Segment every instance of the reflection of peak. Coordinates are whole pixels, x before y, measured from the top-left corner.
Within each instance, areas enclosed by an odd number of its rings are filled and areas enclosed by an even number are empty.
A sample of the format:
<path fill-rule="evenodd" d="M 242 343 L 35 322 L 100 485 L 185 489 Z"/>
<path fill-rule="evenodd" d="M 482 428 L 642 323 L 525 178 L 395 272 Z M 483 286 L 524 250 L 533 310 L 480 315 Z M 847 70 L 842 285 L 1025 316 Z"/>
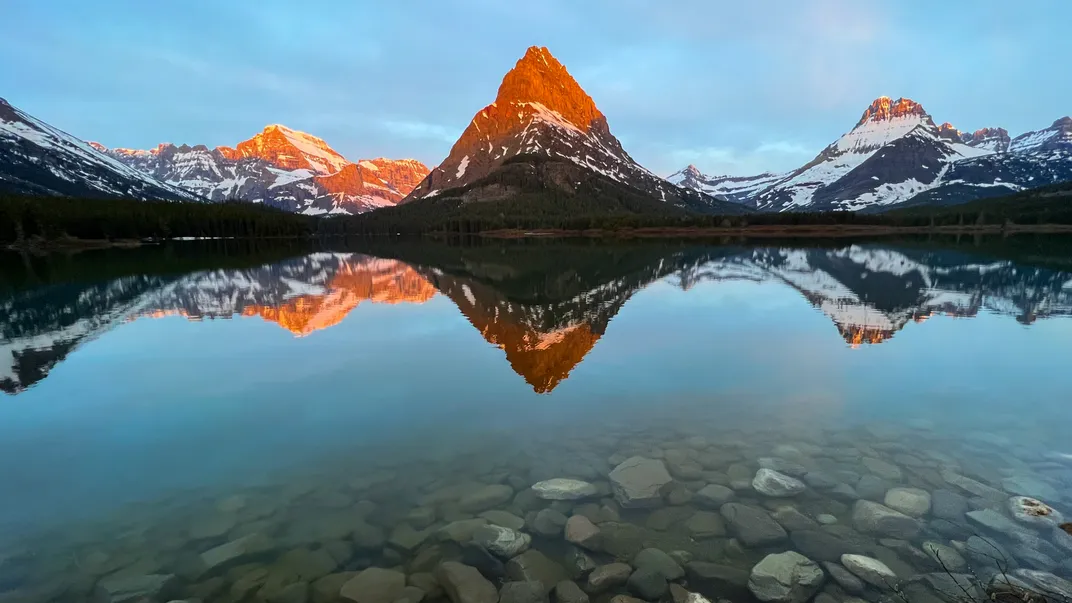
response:
<path fill-rule="evenodd" d="M 373 260 L 363 264 L 343 264 L 332 279 L 324 287 L 324 291 L 303 294 L 276 305 L 253 305 L 241 309 L 244 316 L 258 315 L 265 319 L 276 323 L 295 334 L 301 336 L 336 325 L 363 301 L 392 304 L 403 303 L 424 303 L 434 296 L 435 290 L 430 283 L 405 264 L 391 260 Z"/>
<path fill-rule="evenodd" d="M 602 334 L 610 319 L 620 308 L 621 303 L 613 298 L 608 305 L 585 308 L 574 306 L 568 302 L 561 304 L 533 305 L 510 301 L 490 287 L 474 280 L 428 271 L 428 279 L 457 305 L 459 309 L 488 342 L 504 350 L 507 359 L 514 371 L 525 379 L 538 394 L 552 391 L 590 351 Z"/>

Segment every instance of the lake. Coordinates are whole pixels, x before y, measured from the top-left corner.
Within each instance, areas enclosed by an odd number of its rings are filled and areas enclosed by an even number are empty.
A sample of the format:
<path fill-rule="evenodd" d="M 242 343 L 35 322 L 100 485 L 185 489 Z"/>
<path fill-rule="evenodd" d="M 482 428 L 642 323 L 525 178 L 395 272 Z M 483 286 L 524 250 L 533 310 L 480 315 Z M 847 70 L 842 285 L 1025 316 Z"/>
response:
<path fill-rule="evenodd" d="M 0 601 L 171 601 L 303 603 L 460 600 L 459 588 L 479 600 L 488 584 L 532 580 L 545 592 L 569 579 L 597 603 L 625 593 L 652 601 L 689 591 L 714 600 L 751 601 L 764 589 L 788 588 L 782 600 L 930 600 L 956 590 L 945 571 L 988 578 L 1000 566 L 1034 580 L 1072 578 L 1072 537 L 1057 526 L 1072 512 L 1072 244 L 1059 238 L 1022 237 L 886 241 L 626 242 L 578 241 L 456 242 L 388 241 L 299 244 L 196 242 L 61 255 L 0 256 Z M 761 577 L 796 567 L 791 587 Z M 860 569 L 846 553 L 879 560 L 880 569 Z M 502 600 L 523 601 L 523 587 L 507 587 Z M 581 591 L 558 585 L 557 601 Z"/>

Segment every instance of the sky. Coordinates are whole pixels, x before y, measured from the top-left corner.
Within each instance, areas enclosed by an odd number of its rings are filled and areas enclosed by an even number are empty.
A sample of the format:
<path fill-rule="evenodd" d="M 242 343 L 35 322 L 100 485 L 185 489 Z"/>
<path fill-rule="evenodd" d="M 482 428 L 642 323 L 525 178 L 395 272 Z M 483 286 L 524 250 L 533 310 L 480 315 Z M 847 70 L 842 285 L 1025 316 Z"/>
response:
<path fill-rule="evenodd" d="M 6 2 L 4 35 L 0 37 L 0 96 L 40 119 L 80 137 L 114 147 L 151 148 L 161 142 L 232 146 L 276 122 L 320 136 L 347 158 L 414 157 L 431 166 L 441 161 L 473 116 L 493 99 L 502 77 L 530 45 L 546 46 L 566 66 L 607 117 L 612 131 L 637 161 L 663 176 L 692 163 L 710 174 L 744 175 L 797 168 L 854 125 L 874 97 L 907 97 L 922 103 L 938 124 L 947 120 L 964 131 L 1001 125 L 1014 135 L 1046 126 L 1072 111 L 1072 77 L 1067 77 L 1072 3 L 1059 0 L 963 0 L 868 3 L 851 0 L 630 0 L 428 1 L 304 0 L 146 2 L 142 0 Z"/>

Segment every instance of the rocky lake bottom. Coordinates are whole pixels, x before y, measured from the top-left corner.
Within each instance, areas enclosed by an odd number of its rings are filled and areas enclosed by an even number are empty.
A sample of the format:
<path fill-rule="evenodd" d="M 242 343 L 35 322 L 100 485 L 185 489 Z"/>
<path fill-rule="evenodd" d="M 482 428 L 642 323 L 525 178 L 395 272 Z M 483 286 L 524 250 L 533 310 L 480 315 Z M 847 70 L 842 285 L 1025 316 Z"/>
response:
<path fill-rule="evenodd" d="M 921 420 L 885 425 L 868 424 L 788 429 L 769 427 L 753 418 L 747 431 L 717 416 L 635 423 L 626 417 L 523 436 L 501 433 L 464 444 L 355 449 L 352 455 L 236 490 L 181 492 L 167 499 L 131 506 L 107 521 L 88 522 L 24 541 L 0 554 L 0 602 L 125 602 L 410 603 L 445 601 L 458 603 L 774 601 L 778 602 L 983 601 L 1005 587 L 1047 592 L 1047 602 L 1072 600 L 1072 536 L 1059 526 L 1072 516 L 1072 445 L 1040 436 L 1030 420 L 1009 415 L 989 432 Z"/>

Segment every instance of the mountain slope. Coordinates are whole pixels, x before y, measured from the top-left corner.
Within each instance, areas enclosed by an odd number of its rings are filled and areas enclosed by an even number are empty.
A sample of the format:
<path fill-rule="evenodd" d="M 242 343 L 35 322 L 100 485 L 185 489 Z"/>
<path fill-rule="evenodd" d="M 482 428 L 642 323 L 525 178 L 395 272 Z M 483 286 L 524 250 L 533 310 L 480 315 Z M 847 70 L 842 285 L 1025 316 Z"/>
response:
<path fill-rule="evenodd" d="M 1072 118 L 1058 119 L 1051 127 L 1012 138 L 1004 128 L 983 128 L 970 133 L 962 132 L 947 122 L 937 126 L 919 103 L 903 98 L 895 101 L 882 96 L 869 106 L 853 129 L 823 150 L 815 159 L 781 178 L 765 174 L 749 177 L 707 177 L 691 166 L 670 176 L 670 180 L 693 189 L 721 195 L 763 211 L 816 211 L 845 210 L 877 212 L 908 205 L 947 205 L 1072 180 Z"/>
<path fill-rule="evenodd" d="M 350 162 L 319 138 L 279 125 L 269 125 L 260 133 L 232 148 L 162 144 L 153 150 L 107 149 L 101 145 L 95 146 L 122 162 L 175 186 L 190 190 L 212 201 L 242 200 L 307 214 L 357 214 L 398 203 L 429 170 L 417 160 L 391 160 L 382 158 Z"/>
<path fill-rule="evenodd" d="M 744 203 L 753 195 L 781 179 L 783 174 L 765 173 L 754 176 L 735 177 L 726 175 L 720 176 L 709 176 L 704 174 L 693 165 L 689 166 L 667 177 L 667 180 L 682 187 L 691 189 L 735 202 Z"/>
<path fill-rule="evenodd" d="M 21 111 L 0 98 L 0 191 L 22 194 L 98 198 L 125 198 L 196 201 L 200 199 L 197 195 L 162 182 L 104 154 L 88 144 Z"/>
<path fill-rule="evenodd" d="M 757 194 L 750 200 L 757 208 L 768 211 L 802 210 L 819 211 L 842 209 L 858 210 L 868 207 L 891 204 L 908 198 L 933 183 L 947 164 L 962 158 L 982 155 L 989 151 L 950 140 L 934 122 L 918 102 L 902 98 L 894 101 L 887 97 L 880 97 L 869 106 L 854 128 L 826 148 L 813 160 Z"/>
<path fill-rule="evenodd" d="M 1022 134 L 1009 141 L 1007 132 L 1001 129 L 996 132 L 977 131 L 974 138 L 981 139 L 980 144 L 999 149 L 1003 146 L 1008 150 L 954 162 L 931 187 L 904 201 L 898 207 L 930 205 L 956 205 L 979 199 L 998 196 L 1057 183 L 1072 182 L 1072 118 L 1065 117 L 1055 121 L 1049 128 Z"/>
<path fill-rule="evenodd" d="M 570 163 L 601 178 L 673 205 L 698 211 L 739 213 L 740 209 L 700 193 L 679 187 L 656 176 L 636 163 L 611 133 L 606 118 L 563 66 L 545 48 L 531 47 L 503 79 L 494 102 L 478 112 L 445 158 L 403 202 L 429 198 L 470 185 L 493 174 L 508 161 L 516 162 L 539 156 L 546 160 Z M 565 189 L 568 183 L 564 181 L 555 186 Z"/>

